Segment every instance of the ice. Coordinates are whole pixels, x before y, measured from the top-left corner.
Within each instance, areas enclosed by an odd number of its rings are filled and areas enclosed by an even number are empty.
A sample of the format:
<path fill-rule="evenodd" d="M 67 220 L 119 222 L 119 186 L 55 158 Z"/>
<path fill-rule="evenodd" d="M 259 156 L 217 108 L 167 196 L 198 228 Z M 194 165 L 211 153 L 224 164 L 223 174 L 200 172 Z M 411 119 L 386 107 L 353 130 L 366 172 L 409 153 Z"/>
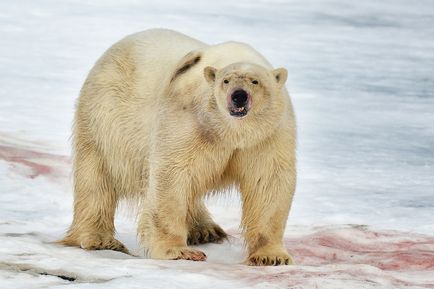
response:
<path fill-rule="evenodd" d="M 434 2 L 427 0 L 412 2 L 401 0 L 372 1 L 315 0 L 235 1 L 167 1 L 108 0 L 88 1 L 21 0 L 0 2 L 0 288 L 183 288 L 434 288 L 434 276 Z M 137 257 L 106 251 L 90 252 L 75 248 L 65 248 L 53 243 L 62 237 L 72 218 L 72 198 L 70 168 L 70 138 L 75 101 L 87 73 L 99 56 L 113 43 L 128 34 L 154 27 L 172 28 L 210 43 L 232 40 L 247 42 L 264 54 L 276 67 L 286 67 L 289 72 L 287 85 L 294 103 L 298 125 L 298 187 L 285 235 L 285 244 L 294 257 L 297 265 L 272 268 L 253 268 L 242 265 L 245 252 L 238 227 L 240 208 L 237 194 L 210 199 L 208 203 L 216 220 L 231 236 L 228 243 L 199 246 L 209 255 L 206 263 L 182 261 L 158 261 L 145 259 L 136 241 L 135 221 L 125 206 L 120 209 L 116 222 L 118 236 Z"/>

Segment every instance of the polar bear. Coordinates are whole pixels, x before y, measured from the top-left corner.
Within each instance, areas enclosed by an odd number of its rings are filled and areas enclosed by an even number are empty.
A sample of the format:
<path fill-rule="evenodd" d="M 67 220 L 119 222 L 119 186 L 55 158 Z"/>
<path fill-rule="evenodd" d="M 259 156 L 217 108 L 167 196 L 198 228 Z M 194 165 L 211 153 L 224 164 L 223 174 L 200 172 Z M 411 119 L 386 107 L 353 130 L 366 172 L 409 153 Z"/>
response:
<path fill-rule="evenodd" d="M 293 263 L 283 244 L 283 234 L 296 184 L 295 150 L 296 138 L 294 114 L 288 93 L 284 85 L 287 78 L 287 72 L 284 68 L 273 69 L 267 60 L 247 44 L 235 42 L 209 45 L 174 31 L 162 29 L 153 29 L 128 36 L 112 46 L 97 62 L 90 72 L 82 88 L 77 105 L 73 132 L 74 218 L 69 230 L 61 243 L 90 250 L 110 249 L 128 253 L 126 247 L 114 237 L 114 216 L 118 202 L 123 199 L 135 200 L 139 207 L 138 235 L 141 244 L 152 259 L 183 259 L 201 261 L 206 260 L 205 253 L 188 245 L 210 242 L 222 242 L 227 236 L 223 229 L 213 221 L 203 201 L 204 195 L 234 187 L 240 191 L 242 202 L 242 227 L 248 254 L 245 262 L 250 265 L 280 265 Z"/>

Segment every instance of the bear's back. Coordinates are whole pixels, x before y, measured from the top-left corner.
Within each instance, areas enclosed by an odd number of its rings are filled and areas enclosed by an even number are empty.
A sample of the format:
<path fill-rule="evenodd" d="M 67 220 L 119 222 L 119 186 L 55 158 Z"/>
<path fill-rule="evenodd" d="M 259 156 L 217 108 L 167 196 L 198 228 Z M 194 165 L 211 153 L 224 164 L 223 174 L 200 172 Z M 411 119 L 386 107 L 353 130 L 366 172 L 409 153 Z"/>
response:
<path fill-rule="evenodd" d="M 205 65 L 214 67 L 220 69 L 228 65 L 235 63 L 241 62 L 252 63 L 260 65 L 266 68 L 271 68 L 271 64 L 258 52 L 254 48 L 247 44 L 240 42 L 231 41 L 209 46 L 202 48 L 203 52 L 203 61 Z"/>
<path fill-rule="evenodd" d="M 175 31 L 164 29 L 151 29 L 128 36 L 124 40 L 132 43 L 134 60 L 136 66 L 138 87 L 143 89 L 140 93 L 151 93 L 154 98 L 156 93 L 171 75 L 180 59 L 191 51 L 207 47 L 205 43 L 199 41 L 181 33 Z"/>

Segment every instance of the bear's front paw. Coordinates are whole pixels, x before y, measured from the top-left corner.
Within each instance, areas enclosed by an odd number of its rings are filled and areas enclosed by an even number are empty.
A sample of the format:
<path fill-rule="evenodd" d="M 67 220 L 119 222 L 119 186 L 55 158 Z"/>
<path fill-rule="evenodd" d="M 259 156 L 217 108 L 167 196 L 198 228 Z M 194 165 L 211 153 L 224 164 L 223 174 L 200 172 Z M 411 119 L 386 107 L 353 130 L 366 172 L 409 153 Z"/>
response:
<path fill-rule="evenodd" d="M 166 255 L 167 259 L 178 260 L 185 260 L 200 261 L 204 261 L 208 258 L 207 257 L 202 251 L 194 249 L 192 249 L 188 247 L 182 247 L 178 248 L 174 248 L 168 249 L 165 251 Z"/>
<path fill-rule="evenodd" d="M 191 228 L 189 233 L 187 242 L 189 245 L 193 245 L 202 244 L 210 242 L 217 243 L 222 243 L 227 237 L 227 235 L 221 227 L 214 223 L 204 224 L 197 225 Z"/>
<path fill-rule="evenodd" d="M 262 248 L 255 252 L 250 254 L 245 263 L 251 266 L 271 266 L 286 265 L 290 265 L 294 263 L 290 255 L 283 249 L 266 247 Z"/>

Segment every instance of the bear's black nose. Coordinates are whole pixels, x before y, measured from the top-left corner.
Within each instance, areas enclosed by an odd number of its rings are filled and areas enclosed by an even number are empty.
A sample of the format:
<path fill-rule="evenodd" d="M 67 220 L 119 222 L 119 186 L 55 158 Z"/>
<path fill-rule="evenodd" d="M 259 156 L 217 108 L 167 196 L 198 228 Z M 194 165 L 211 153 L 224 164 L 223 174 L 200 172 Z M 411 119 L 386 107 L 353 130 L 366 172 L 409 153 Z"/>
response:
<path fill-rule="evenodd" d="M 241 89 L 233 92 L 231 98 L 233 103 L 235 107 L 239 107 L 237 108 L 243 107 L 246 105 L 248 98 L 248 96 L 247 92 Z"/>

